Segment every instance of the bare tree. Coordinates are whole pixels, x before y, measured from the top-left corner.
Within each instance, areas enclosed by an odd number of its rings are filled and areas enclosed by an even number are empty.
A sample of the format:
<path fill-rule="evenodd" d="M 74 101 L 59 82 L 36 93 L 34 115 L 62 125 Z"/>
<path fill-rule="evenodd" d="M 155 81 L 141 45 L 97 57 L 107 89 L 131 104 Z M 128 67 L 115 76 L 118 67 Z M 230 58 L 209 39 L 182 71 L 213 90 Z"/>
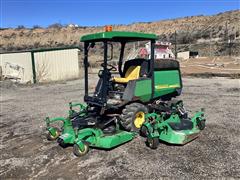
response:
<path fill-rule="evenodd" d="M 39 64 L 41 63 L 37 63 L 36 66 L 37 71 L 36 72 L 36 78 L 37 82 L 42 82 L 47 79 L 47 77 L 49 74 L 49 64 L 46 62 L 42 62 L 44 63 Z"/>

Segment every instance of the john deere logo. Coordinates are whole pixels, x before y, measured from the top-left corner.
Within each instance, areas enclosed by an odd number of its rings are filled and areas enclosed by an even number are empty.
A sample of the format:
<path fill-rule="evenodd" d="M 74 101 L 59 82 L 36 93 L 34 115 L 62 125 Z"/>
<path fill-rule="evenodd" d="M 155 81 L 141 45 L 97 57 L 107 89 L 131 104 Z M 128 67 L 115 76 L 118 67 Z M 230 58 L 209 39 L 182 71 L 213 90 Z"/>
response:
<path fill-rule="evenodd" d="M 165 84 L 163 85 L 157 85 L 156 84 L 155 89 L 161 89 L 174 88 L 179 88 L 180 87 L 179 84 L 175 84 L 169 85 Z"/>

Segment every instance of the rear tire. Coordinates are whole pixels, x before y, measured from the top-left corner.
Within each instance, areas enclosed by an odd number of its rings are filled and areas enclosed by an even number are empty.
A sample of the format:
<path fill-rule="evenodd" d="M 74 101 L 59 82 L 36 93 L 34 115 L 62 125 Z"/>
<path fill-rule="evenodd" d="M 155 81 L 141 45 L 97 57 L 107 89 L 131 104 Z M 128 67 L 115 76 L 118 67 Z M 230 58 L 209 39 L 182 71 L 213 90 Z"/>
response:
<path fill-rule="evenodd" d="M 140 129 L 142 125 L 145 121 L 145 114 L 149 112 L 148 111 L 147 107 L 142 104 L 138 103 L 131 103 L 133 104 L 126 105 L 126 107 L 122 110 L 122 114 L 120 116 L 120 123 L 125 130 L 129 131 L 133 131 L 138 132 Z"/>

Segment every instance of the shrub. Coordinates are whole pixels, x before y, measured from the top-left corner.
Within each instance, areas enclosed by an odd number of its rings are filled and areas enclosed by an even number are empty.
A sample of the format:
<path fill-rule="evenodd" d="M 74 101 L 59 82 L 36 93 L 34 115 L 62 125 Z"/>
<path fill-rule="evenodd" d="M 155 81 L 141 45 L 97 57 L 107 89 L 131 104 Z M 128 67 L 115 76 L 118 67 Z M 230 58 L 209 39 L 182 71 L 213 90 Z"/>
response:
<path fill-rule="evenodd" d="M 21 25 L 18 25 L 17 29 L 25 29 L 25 26 Z"/>
<path fill-rule="evenodd" d="M 63 25 L 59 23 L 56 23 L 49 25 L 48 28 L 54 28 L 59 29 L 63 27 Z"/>
<path fill-rule="evenodd" d="M 42 28 L 42 27 L 38 25 L 34 25 L 32 29 L 38 29 Z"/>

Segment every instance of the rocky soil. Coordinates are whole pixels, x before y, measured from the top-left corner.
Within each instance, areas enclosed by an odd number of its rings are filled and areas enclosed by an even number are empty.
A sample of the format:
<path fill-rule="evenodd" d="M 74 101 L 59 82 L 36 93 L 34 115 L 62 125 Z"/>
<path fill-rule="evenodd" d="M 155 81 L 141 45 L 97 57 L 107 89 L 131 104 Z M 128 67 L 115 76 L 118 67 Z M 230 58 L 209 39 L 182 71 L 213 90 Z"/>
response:
<path fill-rule="evenodd" d="M 67 106 L 69 101 L 82 101 L 83 93 L 83 80 L 78 80 L 62 83 L 28 86 L 19 86 L 3 83 L 1 83 L 1 115 L 0 130 L 1 134 L 0 139 L 1 143 L 0 148 L 1 153 L 0 164 L 0 179 L 158 179 L 161 177 L 165 177 L 185 179 L 206 179 L 204 178 L 216 179 L 220 177 L 233 178 L 240 178 L 240 97 L 240 79 L 214 78 L 207 79 L 195 78 L 183 78 L 184 89 L 181 97 L 184 101 L 186 107 L 193 112 L 203 107 L 205 108 L 207 120 L 207 126 L 198 139 L 184 146 L 178 146 L 161 144 L 157 150 L 152 150 L 145 146 L 144 138 L 139 137 L 128 143 L 109 151 L 95 149 L 91 149 L 87 155 L 81 158 L 75 157 L 72 152 L 72 147 L 63 148 L 54 142 L 48 142 L 45 138 L 45 128 L 44 119 L 47 115 L 51 117 L 58 116 L 63 116 L 67 114 Z"/>

